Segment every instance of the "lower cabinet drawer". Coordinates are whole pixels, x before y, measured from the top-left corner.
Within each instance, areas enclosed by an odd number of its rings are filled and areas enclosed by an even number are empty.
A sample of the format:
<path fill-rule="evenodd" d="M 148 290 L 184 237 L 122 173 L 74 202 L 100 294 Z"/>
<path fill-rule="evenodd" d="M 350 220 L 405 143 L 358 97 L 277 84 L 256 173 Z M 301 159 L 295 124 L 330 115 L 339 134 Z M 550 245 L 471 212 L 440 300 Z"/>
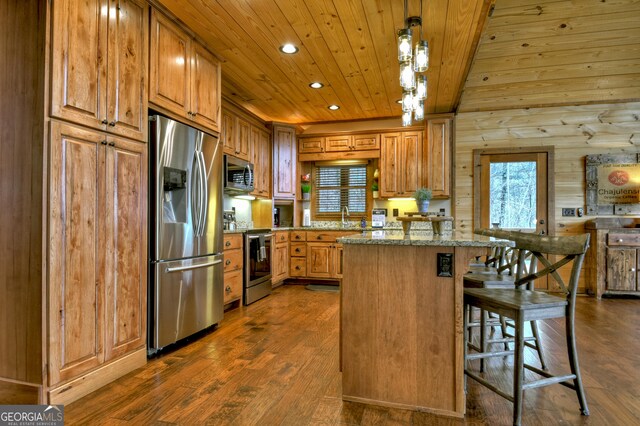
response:
<path fill-rule="evenodd" d="M 238 271 L 224 272 L 224 297 L 223 299 L 225 304 L 241 299 L 242 295 L 242 291 L 243 277 L 242 270 L 236 270 Z"/>
<path fill-rule="evenodd" d="M 291 257 L 290 262 L 290 277 L 302 277 L 306 276 L 306 257 Z"/>
<path fill-rule="evenodd" d="M 236 270 L 241 270 L 243 267 L 243 250 L 239 249 L 234 249 L 232 250 L 226 250 L 223 252 L 224 258 L 223 263 L 224 261 L 224 269 L 225 273 Z"/>
<path fill-rule="evenodd" d="M 613 246 L 640 246 L 640 233 L 608 233 L 608 245 Z"/>
<path fill-rule="evenodd" d="M 306 244 L 305 242 L 301 242 L 297 243 L 292 242 L 291 244 L 290 242 L 290 255 L 293 257 L 305 257 L 306 255 Z"/>

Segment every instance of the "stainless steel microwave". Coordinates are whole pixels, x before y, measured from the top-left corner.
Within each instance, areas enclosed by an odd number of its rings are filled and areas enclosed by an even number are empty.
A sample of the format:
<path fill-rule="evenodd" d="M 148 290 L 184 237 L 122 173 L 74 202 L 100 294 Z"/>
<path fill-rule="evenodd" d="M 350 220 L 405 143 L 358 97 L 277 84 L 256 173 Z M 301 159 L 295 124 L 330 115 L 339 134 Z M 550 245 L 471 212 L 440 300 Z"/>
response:
<path fill-rule="evenodd" d="M 254 191 L 254 165 L 248 162 L 232 156 L 226 155 L 224 157 L 224 189 L 226 193 L 233 194 L 245 194 Z"/>

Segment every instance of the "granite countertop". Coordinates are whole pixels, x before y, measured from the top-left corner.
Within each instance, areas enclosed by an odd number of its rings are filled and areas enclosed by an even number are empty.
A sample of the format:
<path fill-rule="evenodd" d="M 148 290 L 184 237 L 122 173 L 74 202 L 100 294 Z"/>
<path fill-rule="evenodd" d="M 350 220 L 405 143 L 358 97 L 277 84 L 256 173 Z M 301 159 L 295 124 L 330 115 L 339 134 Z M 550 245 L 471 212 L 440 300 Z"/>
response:
<path fill-rule="evenodd" d="M 435 235 L 429 232 L 413 232 L 409 235 L 405 236 L 403 231 L 393 231 L 365 232 L 340 238 L 337 240 L 344 244 L 384 245 L 415 246 L 443 246 L 476 247 L 513 246 L 514 242 L 508 240 L 504 240 L 478 235 L 472 233 L 455 231 L 446 232 L 441 235 Z"/>

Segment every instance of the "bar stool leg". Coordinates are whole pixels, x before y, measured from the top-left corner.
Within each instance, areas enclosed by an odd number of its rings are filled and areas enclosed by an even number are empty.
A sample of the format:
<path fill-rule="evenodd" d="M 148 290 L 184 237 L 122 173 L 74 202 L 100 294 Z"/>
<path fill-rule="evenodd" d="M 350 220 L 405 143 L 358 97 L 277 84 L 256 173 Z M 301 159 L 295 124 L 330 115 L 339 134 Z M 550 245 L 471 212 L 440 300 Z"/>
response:
<path fill-rule="evenodd" d="M 524 321 L 519 313 L 514 320 L 516 328 L 515 329 L 514 367 L 513 398 L 514 409 L 513 420 L 513 425 L 518 426 L 521 424 L 523 399 L 524 364 Z"/>
<path fill-rule="evenodd" d="M 487 352 L 487 345 L 486 341 L 487 337 L 487 326 L 486 322 L 487 318 L 487 311 L 481 308 L 480 313 L 480 349 L 483 354 Z M 480 372 L 484 372 L 485 363 L 485 359 L 481 357 L 480 362 Z"/>
<path fill-rule="evenodd" d="M 500 318 L 500 324 L 502 336 L 503 338 L 507 338 L 507 333 L 508 335 L 506 321 L 505 317 L 501 315 Z M 506 340 L 503 344 L 504 346 L 504 350 L 507 351 L 509 350 L 509 344 Z"/>
<path fill-rule="evenodd" d="M 468 311 L 469 315 L 464 315 L 464 334 L 463 357 L 463 368 L 466 373 L 468 366 L 467 354 L 468 352 L 468 344 L 470 337 L 470 329 L 469 325 L 471 322 L 471 311 L 472 309 L 470 305 L 464 304 L 464 310 Z M 463 371 L 464 381 L 464 391 L 467 395 L 467 376 Z"/>
<path fill-rule="evenodd" d="M 532 335 L 533 335 L 536 348 L 541 365 L 542 370 L 546 371 L 548 370 L 546 364 L 544 360 L 544 354 L 540 337 L 540 335 L 537 324 L 536 320 L 530 322 L 532 331 Z"/>
<path fill-rule="evenodd" d="M 569 312 L 569 316 L 567 317 L 565 322 L 566 328 L 566 337 L 569 359 L 570 369 L 572 374 L 575 374 L 574 384 L 582 414 L 586 416 L 589 416 L 589 411 L 580 372 L 576 347 L 575 334 L 575 327 L 574 323 L 575 317 L 575 310 L 567 308 Z"/>

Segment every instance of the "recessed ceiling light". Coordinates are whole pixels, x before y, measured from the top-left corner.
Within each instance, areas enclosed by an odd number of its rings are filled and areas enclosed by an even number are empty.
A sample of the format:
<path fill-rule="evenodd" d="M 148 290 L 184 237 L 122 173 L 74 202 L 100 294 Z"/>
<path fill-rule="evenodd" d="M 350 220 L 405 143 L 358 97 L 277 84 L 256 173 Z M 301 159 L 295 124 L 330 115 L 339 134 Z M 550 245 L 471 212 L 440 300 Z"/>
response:
<path fill-rule="evenodd" d="M 298 52 L 298 47 L 290 43 L 286 43 L 288 44 L 285 44 L 280 47 L 280 51 L 287 54 L 294 54 Z"/>
<path fill-rule="evenodd" d="M 339 106 L 334 104 L 329 106 L 328 105 L 328 109 L 333 110 L 337 110 L 341 107 Z"/>
<path fill-rule="evenodd" d="M 324 85 L 322 83 L 318 82 L 313 82 L 309 84 L 310 87 L 316 89 L 322 88 Z"/>

